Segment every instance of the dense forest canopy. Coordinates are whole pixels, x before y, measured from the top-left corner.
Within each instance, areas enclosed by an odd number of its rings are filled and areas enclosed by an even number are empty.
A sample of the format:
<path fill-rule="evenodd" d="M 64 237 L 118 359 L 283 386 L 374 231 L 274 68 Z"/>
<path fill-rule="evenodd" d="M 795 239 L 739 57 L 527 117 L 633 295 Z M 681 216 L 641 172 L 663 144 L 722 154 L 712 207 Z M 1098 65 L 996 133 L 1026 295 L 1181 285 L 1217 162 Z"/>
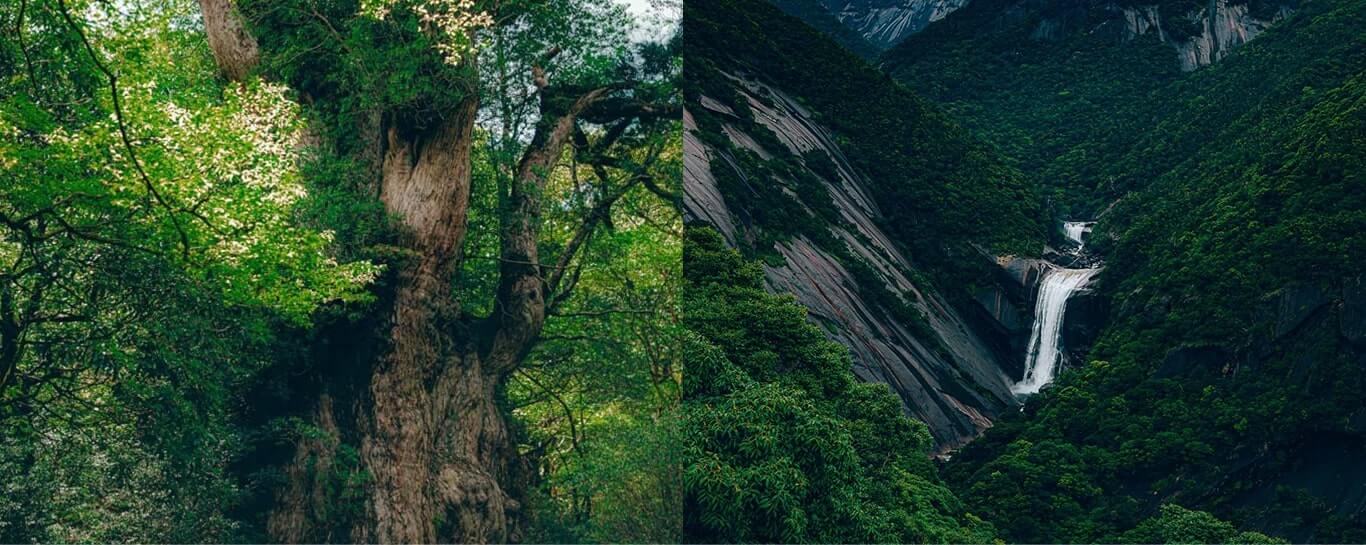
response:
<path fill-rule="evenodd" d="M 0 6 L 0 23 L 16 37 L 0 45 L 0 165 L 4 170 L 0 216 L 0 476 L 0 541 L 457 540 L 668 540 L 679 531 L 677 468 L 667 453 L 682 372 L 676 346 L 681 227 L 678 222 L 678 40 L 669 37 L 678 5 L 660 4 L 661 21 L 644 21 L 612 2 L 292 2 L 23 0 Z M 643 23 L 662 32 L 664 41 L 641 41 Z"/>

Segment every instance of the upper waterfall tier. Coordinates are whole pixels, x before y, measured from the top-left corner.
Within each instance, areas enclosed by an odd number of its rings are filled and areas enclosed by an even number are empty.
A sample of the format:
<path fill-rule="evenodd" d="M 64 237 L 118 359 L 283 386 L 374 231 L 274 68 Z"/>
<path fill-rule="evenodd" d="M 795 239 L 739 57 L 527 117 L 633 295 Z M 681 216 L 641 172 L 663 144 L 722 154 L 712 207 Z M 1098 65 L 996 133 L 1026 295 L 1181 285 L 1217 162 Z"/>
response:
<path fill-rule="evenodd" d="M 1064 222 L 1064 232 L 1067 238 L 1077 243 L 1079 252 L 1085 246 L 1084 239 L 1085 235 L 1089 233 L 1096 222 Z"/>

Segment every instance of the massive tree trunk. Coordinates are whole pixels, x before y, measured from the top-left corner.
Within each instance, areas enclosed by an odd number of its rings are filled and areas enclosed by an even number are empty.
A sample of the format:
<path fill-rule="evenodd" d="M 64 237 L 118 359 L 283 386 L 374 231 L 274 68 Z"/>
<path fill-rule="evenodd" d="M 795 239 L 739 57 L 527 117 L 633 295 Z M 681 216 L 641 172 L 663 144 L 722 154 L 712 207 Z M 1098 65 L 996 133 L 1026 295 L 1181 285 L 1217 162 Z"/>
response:
<path fill-rule="evenodd" d="M 269 526 L 271 537 L 288 543 L 348 538 L 358 542 L 516 542 L 523 481 L 514 446 L 496 397 L 511 366 L 488 366 L 485 347 L 493 329 L 460 314 L 460 302 L 452 295 L 452 278 L 461 263 L 470 193 L 472 131 L 478 102 L 471 96 L 435 128 L 415 132 L 388 119 L 380 123 L 379 192 L 386 211 L 399 220 L 399 243 L 405 254 L 392 263 L 391 285 L 374 321 L 376 331 L 361 334 L 376 338 L 358 386 L 346 384 L 350 376 L 324 377 L 324 392 L 349 392 L 350 400 L 335 400 L 325 393 L 312 417 L 327 438 L 304 437 L 300 441 Z M 347 536 L 337 536 L 327 513 L 339 499 L 324 497 L 337 436 L 349 435 L 358 443 L 360 463 L 366 475 L 363 504 Z M 351 403 L 349 411 L 332 411 L 333 403 Z M 341 412 L 352 416 L 351 422 L 333 422 Z"/>
<path fill-rule="evenodd" d="M 511 367 L 487 365 L 480 346 L 491 330 L 462 315 L 452 292 L 452 277 L 461 260 L 470 194 L 472 129 L 478 101 L 470 97 L 435 128 L 414 133 L 386 119 L 382 124 L 378 191 L 387 212 L 399 219 L 399 244 L 406 254 L 393 263 L 392 283 L 373 323 L 376 331 L 358 333 L 378 340 L 365 354 L 358 385 L 346 384 L 355 378 L 342 373 L 324 378 L 323 393 L 311 417 L 322 434 L 301 437 L 268 526 L 272 538 L 289 543 L 345 539 L 360 542 L 516 542 L 522 491 L 517 455 L 496 397 Z M 338 534 L 330 515 L 339 499 L 327 497 L 328 471 L 333 470 L 337 438 L 348 434 L 358 444 L 361 467 L 366 475 L 363 504 L 347 535 Z M 342 401 L 325 392 L 347 392 L 350 399 Z M 333 403 L 350 403 L 348 411 L 333 411 Z M 342 413 L 351 416 L 350 422 L 336 422 Z"/>
<path fill-rule="evenodd" d="M 259 63 L 259 48 L 255 39 L 247 29 L 232 0 L 199 0 L 203 22 L 208 36 L 208 40 L 216 62 L 223 74 L 231 80 L 241 80 Z"/>
<path fill-rule="evenodd" d="M 378 193 L 386 211 L 397 219 L 402 257 L 392 264 L 391 282 L 376 311 L 359 365 L 332 365 L 337 376 L 326 378 L 311 415 L 315 427 L 324 433 L 302 437 L 267 526 L 272 538 L 289 543 L 340 539 L 327 483 L 341 441 L 351 441 L 359 446 L 359 462 L 366 476 L 363 504 L 346 533 L 357 542 L 517 542 L 526 471 L 516 452 L 498 397 L 507 377 L 527 355 L 540 333 L 551 297 L 574 250 L 567 251 L 553 269 L 542 268 L 536 249 L 545 183 L 573 133 L 576 118 L 612 91 L 612 87 L 549 90 L 538 70 L 542 119 L 515 173 L 502 210 L 499 283 L 491 315 L 477 319 L 464 314 L 452 292 L 452 278 L 461 265 L 471 190 L 471 150 L 478 99 L 470 95 L 432 127 L 419 129 L 404 125 L 394 116 L 381 113 L 360 126 L 379 132 L 372 140 L 378 149 L 359 152 L 362 159 L 377 163 Z M 250 72 L 257 61 L 255 44 L 228 0 L 201 0 L 210 41 L 224 74 L 236 79 Z M 584 228 L 591 229 L 601 211 Z"/>
<path fill-rule="evenodd" d="M 361 424 L 361 457 L 373 480 L 364 519 L 352 537 L 359 541 L 433 542 L 441 539 L 468 542 L 506 541 L 513 538 L 520 493 L 503 487 L 513 481 L 508 471 L 515 455 L 503 416 L 494 400 L 506 370 L 485 366 L 476 342 L 480 331 L 461 320 L 459 304 L 451 295 L 451 278 L 460 262 L 470 195 L 470 156 L 476 100 L 469 98 L 430 134 L 407 135 L 401 126 L 386 126 L 381 171 L 381 198 L 387 211 L 402 220 L 404 246 L 413 254 L 399 266 L 389 324 L 388 350 L 375 365 Z"/>

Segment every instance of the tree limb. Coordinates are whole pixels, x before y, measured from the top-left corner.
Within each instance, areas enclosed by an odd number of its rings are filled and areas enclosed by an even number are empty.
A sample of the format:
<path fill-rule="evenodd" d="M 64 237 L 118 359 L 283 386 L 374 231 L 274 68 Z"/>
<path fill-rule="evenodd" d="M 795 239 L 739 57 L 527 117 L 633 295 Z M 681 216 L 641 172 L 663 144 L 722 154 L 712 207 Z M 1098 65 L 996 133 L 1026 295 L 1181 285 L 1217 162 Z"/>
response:
<path fill-rule="evenodd" d="M 500 244 L 501 264 L 493 311 L 487 321 L 492 333 L 483 351 L 484 359 L 492 369 L 510 370 L 525 356 L 544 323 L 547 291 L 540 264 L 538 248 L 541 208 L 547 180 L 571 135 L 578 115 L 614 90 L 616 86 L 599 86 L 575 95 L 564 96 L 565 89 L 545 88 L 541 94 L 541 119 L 531 142 L 519 163 L 501 214 Z"/>

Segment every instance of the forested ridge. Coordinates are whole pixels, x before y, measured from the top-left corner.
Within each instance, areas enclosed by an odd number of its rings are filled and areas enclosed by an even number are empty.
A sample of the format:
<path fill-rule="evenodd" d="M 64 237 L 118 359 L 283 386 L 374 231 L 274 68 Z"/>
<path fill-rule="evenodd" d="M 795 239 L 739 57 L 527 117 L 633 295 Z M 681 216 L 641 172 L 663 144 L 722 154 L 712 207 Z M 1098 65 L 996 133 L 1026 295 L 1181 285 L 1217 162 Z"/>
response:
<path fill-rule="evenodd" d="M 679 45 L 668 17 L 652 24 L 610 2 L 301 1 L 297 2 L 21 0 L 0 5 L 0 169 L 0 542 L 109 541 L 668 541 L 680 528 L 676 414 L 681 372 L 677 342 L 682 232 L 677 213 Z M 662 40 L 642 42 L 636 28 L 648 23 Z"/>
<path fill-rule="evenodd" d="M 1149 35 L 1129 42 L 1074 22 L 1074 33 L 1049 41 L 1028 38 L 1029 16 L 987 26 L 1004 3 L 976 3 L 888 55 L 886 66 L 910 85 L 944 100 L 982 136 L 1004 148 L 1055 199 L 1051 208 L 1064 216 L 1103 212 L 1092 247 L 1108 257 L 1102 290 L 1111 304 L 1109 325 L 1086 366 L 1030 405 L 1026 418 L 1006 420 L 949 466 L 950 481 L 964 488 L 968 504 L 990 511 L 1013 539 L 1085 541 L 1116 534 L 1154 508 L 1152 497 L 1167 498 L 1296 540 L 1359 541 L 1360 514 L 1344 504 L 1342 489 L 1322 486 L 1315 474 L 1359 482 L 1359 477 L 1334 465 L 1361 447 L 1351 416 L 1363 406 L 1356 383 L 1362 363 L 1355 323 L 1361 241 L 1359 80 L 1362 66 L 1361 2 L 1300 2 L 1291 14 L 1214 65 L 1182 75 L 1172 61 L 1172 48 Z M 1044 18 L 1075 7 L 1045 2 L 1029 13 Z M 1276 4 L 1253 2 L 1251 12 L 1274 13 Z M 1160 4 L 1159 12 L 1180 16 L 1185 6 Z M 1107 20 L 1097 7 L 1089 24 Z M 1010 43 L 1021 49 L 992 58 Z"/>

